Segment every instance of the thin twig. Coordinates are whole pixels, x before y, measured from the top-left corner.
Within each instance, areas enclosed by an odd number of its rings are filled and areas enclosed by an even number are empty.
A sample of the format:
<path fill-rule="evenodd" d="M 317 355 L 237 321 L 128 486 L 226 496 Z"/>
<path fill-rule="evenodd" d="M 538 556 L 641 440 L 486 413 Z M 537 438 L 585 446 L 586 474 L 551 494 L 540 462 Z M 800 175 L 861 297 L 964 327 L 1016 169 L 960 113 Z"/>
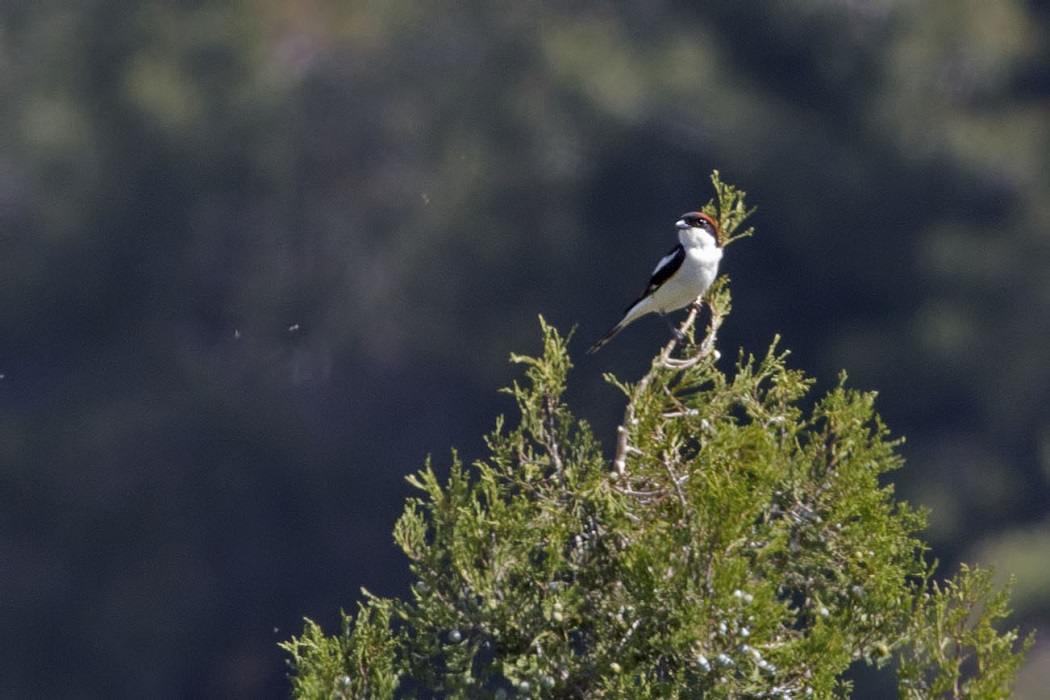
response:
<path fill-rule="evenodd" d="M 649 491 L 641 491 L 629 488 L 630 487 L 617 487 L 617 490 L 622 493 L 638 498 L 656 498 L 664 496 L 667 494 L 667 490 L 662 488 Z"/>
<path fill-rule="evenodd" d="M 690 310 L 679 331 L 664 347 L 660 355 L 661 363 L 665 364 L 676 361 L 670 360 L 670 355 L 676 350 L 681 338 L 685 338 L 685 333 L 692 328 L 694 324 L 699 311 L 699 298 L 690 306 Z"/>
<path fill-rule="evenodd" d="M 639 626 L 641 622 L 641 617 L 635 619 L 632 624 L 625 633 L 617 645 L 616 650 L 619 651 L 623 648 L 631 636 L 632 636 Z"/>
<path fill-rule="evenodd" d="M 614 466 L 617 472 L 621 476 L 625 474 L 626 466 L 626 456 L 628 449 L 628 431 L 623 424 L 617 428 L 618 435 L 617 440 L 617 448 L 614 460 Z M 633 419 L 633 410 L 628 403 L 628 415 Z"/>
<path fill-rule="evenodd" d="M 666 452 L 662 461 L 671 479 L 683 510 L 687 510 L 687 503 L 685 495 L 681 487 L 681 481 L 684 481 L 686 477 L 684 477 L 680 480 L 673 470 Z"/>
<path fill-rule="evenodd" d="M 672 358 L 671 354 L 677 346 L 679 340 L 675 338 L 665 346 L 660 356 L 660 364 L 670 369 L 684 369 L 695 365 L 716 351 L 714 347 L 717 336 L 717 332 L 722 322 L 721 314 L 716 313 L 712 307 L 711 328 L 699 346 L 697 352 L 691 357 L 680 359 Z M 694 324 L 702 302 L 699 298 L 693 305 L 680 330 L 682 334 Z"/>
<path fill-rule="evenodd" d="M 556 404 L 553 396 L 547 395 L 545 405 L 545 416 L 547 425 L 545 426 L 546 439 L 548 452 L 552 460 L 555 472 L 556 478 L 559 482 L 563 481 L 564 475 L 564 467 L 560 454 L 560 450 L 556 435 L 555 416 Z"/>
<path fill-rule="evenodd" d="M 702 302 L 699 297 L 691 306 L 688 314 L 676 335 L 663 347 L 656 364 L 661 367 L 673 370 L 680 370 L 690 367 L 717 352 L 714 347 L 718 330 L 722 322 L 722 317 L 712 308 L 712 317 L 710 329 L 698 348 L 698 352 L 691 357 L 681 359 L 671 358 L 683 338 L 689 337 L 685 333 L 692 333 Z M 613 463 L 617 474 L 623 477 L 626 473 L 626 459 L 630 451 L 640 452 L 629 445 L 628 441 L 631 427 L 637 423 L 633 398 L 628 400 L 622 424 L 618 426 L 617 447 Z M 633 392 L 634 397 L 643 395 L 654 377 L 654 371 L 650 370 L 640 381 Z"/>

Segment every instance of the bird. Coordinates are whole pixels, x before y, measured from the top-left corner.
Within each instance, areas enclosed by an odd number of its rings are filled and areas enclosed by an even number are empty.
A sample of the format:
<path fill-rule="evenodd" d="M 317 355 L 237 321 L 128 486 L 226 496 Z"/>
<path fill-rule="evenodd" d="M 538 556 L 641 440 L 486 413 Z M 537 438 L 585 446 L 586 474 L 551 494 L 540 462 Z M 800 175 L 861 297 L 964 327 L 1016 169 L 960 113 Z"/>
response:
<path fill-rule="evenodd" d="M 661 315 L 683 308 L 696 301 L 713 284 L 718 272 L 718 267 L 723 255 L 718 223 L 706 213 L 695 211 L 683 214 L 675 224 L 678 231 L 679 243 L 666 255 L 657 264 L 642 295 L 627 307 L 620 321 L 590 347 L 587 354 L 594 354 L 629 324 L 646 314 L 654 312 Z"/>

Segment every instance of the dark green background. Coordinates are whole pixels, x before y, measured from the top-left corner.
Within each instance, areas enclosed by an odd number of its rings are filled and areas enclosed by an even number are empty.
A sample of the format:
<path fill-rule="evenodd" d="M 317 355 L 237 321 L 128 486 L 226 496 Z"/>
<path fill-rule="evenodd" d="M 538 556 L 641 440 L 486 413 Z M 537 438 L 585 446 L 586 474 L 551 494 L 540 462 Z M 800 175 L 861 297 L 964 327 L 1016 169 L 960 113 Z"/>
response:
<path fill-rule="evenodd" d="M 516 377 L 507 355 L 539 349 L 538 313 L 564 330 L 579 323 L 570 401 L 611 445 L 623 399 L 600 375 L 639 376 L 668 330 L 657 318 L 640 321 L 594 358 L 582 350 L 612 323 L 674 240 L 674 219 L 710 199 L 709 171 L 749 192 L 757 234 L 726 253 L 735 306 L 721 336 L 726 365 L 739 347 L 762 353 L 775 333 L 825 389 L 845 367 L 855 387 L 880 390 L 879 408 L 895 433 L 907 435 L 907 467 L 894 477 L 904 498 L 934 508 L 928 536 L 942 562 L 981 561 L 1019 577 L 1014 599 L 1019 625 L 1048 627 L 1050 585 L 1050 10 L 1036 1 L 914 3 L 900 0 L 719 0 L 703 3 L 517 2 L 153 2 L 4 0 L 0 7 L 0 672 L 4 697 L 283 697 L 288 689 L 279 642 L 299 632 L 304 614 L 334 629 L 340 607 L 352 608 L 361 585 L 386 596 L 404 592 L 408 572 L 389 535 L 409 489 L 402 479 L 432 452 L 440 465 L 454 445 L 469 459 L 482 455 L 482 436 L 512 403 L 495 391 Z M 1042 697 L 1050 648 L 1041 641 L 1032 652 L 1017 696 Z"/>

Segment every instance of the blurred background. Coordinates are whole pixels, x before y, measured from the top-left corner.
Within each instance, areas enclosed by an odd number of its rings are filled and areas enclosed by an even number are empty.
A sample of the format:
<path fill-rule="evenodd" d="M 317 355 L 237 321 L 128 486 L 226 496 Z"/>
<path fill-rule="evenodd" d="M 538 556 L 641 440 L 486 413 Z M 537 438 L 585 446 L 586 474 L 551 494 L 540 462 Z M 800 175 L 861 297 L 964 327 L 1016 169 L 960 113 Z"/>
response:
<path fill-rule="evenodd" d="M 1046 629 L 1023 671 L 1017 697 L 1044 698 L 1050 670 L 1050 7 L 1034 0 L 915 3 L 902 0 L 746 0 L 540 3 L 226 0 L 5 0 L 0 6 L 0 679 L 4 697 L 280 698 L 289 693 L 281 641 L 300 632 L 306 615 L 336 632 L 339 608 L 353 609 L 362 585 L 383 596 L 407 591 L 407 568 L 390 535 L 409 488 L 403 479 L 431 453 L 443 468 L 454 445 L 468 461 L 483 455 L 482 437 L 513 404 L 496 390 L 518 376 L 507 356 L 539 351 L 538 313 L 565 331 L 578 324 L 569 402 L 611 446 L 624 401 L 600 374 L 638 378 L 668 331 L 656 317 L 639 322 L 595 357 L 582 353 L 641 289 L 653 265 L 673 244 L 676 217 L 709 201 L 711 169 L 748 193 L 758 234 L 730 248 L 722 268 L 731 277 L 735 309 L 721 333 L 726 368 L 740 347 L 762 354 L 776 333 L 823 392 L 845 367 L 855 388 L 880 391 L 879 411 L 904 444 L 907 466 L 893 477 L 903 498 L 933 509 L 927 536 L 947 573 L 961 560 L 995 564 L 1003 580 L 1016 573 L 1014 624 Z M 859 689 L 858 697 L 896 696 L 874 680 Z"/>

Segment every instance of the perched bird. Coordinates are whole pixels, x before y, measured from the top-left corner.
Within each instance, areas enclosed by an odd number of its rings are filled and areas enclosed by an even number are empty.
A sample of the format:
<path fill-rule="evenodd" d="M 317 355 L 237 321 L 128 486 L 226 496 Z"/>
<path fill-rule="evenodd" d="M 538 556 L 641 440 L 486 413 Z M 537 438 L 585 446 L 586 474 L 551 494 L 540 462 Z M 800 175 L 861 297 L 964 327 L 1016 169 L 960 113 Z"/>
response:
<path fill-rule="evenodd" d="M 709 288 L 716 278 L 719 264 L 723 254 L 717 223 L 707 214 L 700 212 L 688 212 L 677 221 L 679 244 L 659 261 L 643 294 L 626 309 L 621 320 L 588 350 L 588 354 L 596 352 L 630 323 L 648 313 L 655 312 L 662 315 L 691 304 Z"/>

